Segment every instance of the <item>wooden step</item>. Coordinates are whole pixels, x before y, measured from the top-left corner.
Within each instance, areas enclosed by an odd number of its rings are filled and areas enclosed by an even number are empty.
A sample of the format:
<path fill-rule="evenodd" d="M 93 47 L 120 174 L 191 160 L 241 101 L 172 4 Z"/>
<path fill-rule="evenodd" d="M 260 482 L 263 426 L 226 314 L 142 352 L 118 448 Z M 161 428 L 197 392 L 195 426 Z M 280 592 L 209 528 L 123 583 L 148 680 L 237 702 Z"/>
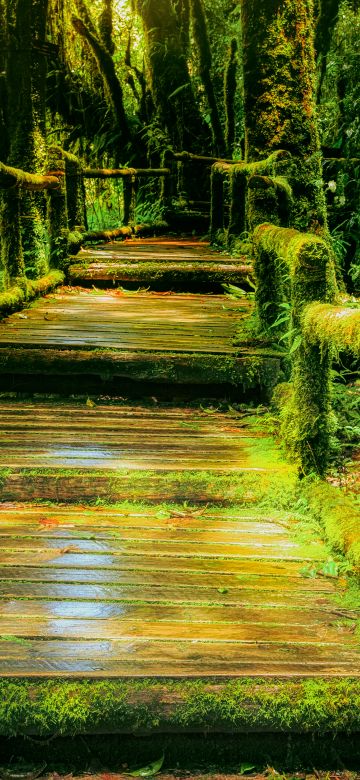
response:
<path fill-rule="evenodd" d="M 247 276 L 252 276 L 253 268 L 246 256 L 238 258 L 226 256 L 211 249 L 208 242 L 196 241 L 189 239 L 182 240 L 170 239 L 153 239 L 140 241 L 130 240 L 123 242 L 113 242 L 82 250 L 74 259 L 68 270 L 69 279 L 73 285 L 88 286 L 94 283 L 108 286 L 133 283 L 148 285 L 153 289 L 181 290 L 192 289 L 220 289 L 223 282 L 242 286 L 247 284 Z"/>
<path fill-rule="evenodd" d="M 225 296 L 211 295 L 145 293 L 129 294 L 122 291 L 75 290 L 64 288 L 47 296 L 26 309 L 5 319 L 0 325 L 0 375 L 54 376 L 79 375 L 93 375 L 105 380 L 117 380 L 120 393 L 122 381 L 133 380 L 141 384 L 152 382 L 175 385 L 194 384 L 209 388 L 216 385 L 238 386 L 242 391 L 259 390 L 267 397 L 279 376 L 281 356 L 276 351 L 247 343 L 234 346 L 239 324 L 251 311 L 251 305 L 247 299 L 239 303 Z"/>
<path fill-rule="evenodd" d="M 0 400 L 0 447 L 2 471 L 2 484 L 0 494 L 3 500 L 33 500 L 41 496 L 44 500 L 87 501 L 103 497 L 113 501 L 128 499 L 137 500 L 212 501 L 255 500 L 251 489 L 260 487 L 261 495 L 269 489 L 269 485 L 279 475 L 292 477 L 293 471 L 283 461 L 271 438 L 252 428 L 250 424 L 253 416 L 231 410 L 227 413 L 217 411 L 215 407 L 175 407 L 167 405 L 156 405 L 148 408 L 138 405 L 96 403 L 84 398 L 77 401 Z"/>
<path fill-rule="evenodd" d="M 360 677 L 360 648 L 353 630 L 358 612 L 341 609 L 339 599 L 345 583 L 320 575 L 328 555 L 325 546 L 315 537 L 308 539 L 306 547 L 296 539 L 296 525 L 290 515 L 249 513 L 208 507 L 201 510 L 179 507 L 168 509 L 127 505 L 114 508 L 97 508 L 5 505 L 0 510 L 0 667 L 2 676 L 94 678 L 189 677 L 200 679 L 214 677 L 255 678 Z M 315 573 L 310 579 L 303 573 L 310 561 Z"/>

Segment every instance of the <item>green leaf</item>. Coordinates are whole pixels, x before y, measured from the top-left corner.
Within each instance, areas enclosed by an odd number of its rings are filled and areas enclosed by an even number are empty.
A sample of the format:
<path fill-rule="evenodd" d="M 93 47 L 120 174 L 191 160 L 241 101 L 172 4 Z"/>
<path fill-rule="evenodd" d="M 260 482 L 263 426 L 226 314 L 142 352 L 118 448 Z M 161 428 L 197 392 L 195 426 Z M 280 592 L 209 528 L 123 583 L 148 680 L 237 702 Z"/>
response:
<path fill-rule="evenodd" d="M 322 566 L 321 573 L 325 576 L 337 578 L 339 575 L 339 569 L 338 564 L 334 561 L 330 559 Z"/>
<path fill-rule="evenodd" d="M 228 593 L 228 589 L 225 587 L 219 587 L 218 590 L 219 593 L 224 594 Z"/>
<path fill-rule="evenodd" d="M 308 566 L 303 567 L 300 571 L 300 575 L 303 577 L 308 578 L 314 578 L 317 576 L 317 572 L 316 568 L 312 567 L 308 565 Z"/>
<path fill-rule="evenodd" d="M 255 769 L 256 768 L 255 765 L 252 765 L 248 763 L 241 763 L 239 773 L 241 775 L 245 774 Z"/>
<path fill-rule="evenodd" d="M 294 339 L 294 340 L 289 351 L 289 354 L 293 354 L 300 346 L 302 341 L 302 337 L 299 333 Z"/>
<path fill-rule="evenodd" d="M 130 772 L 124 773 L 134 777 L 151 777 L 158 773 L 162 767 L 164 762 L 164 753 L 159 759 L 146 766 Z"/>
<path fill-rule="evenodd" d="M 187 82 L 179 87 L 171 93 L 168 97 L 169 100 L 173 98 L 178 95 L 178 94 L 184 90 L 189 88 L 190 86 L 190 82 Z"/>
<path fill-rule="evenodd" d="M 171 518 L 171 514 L 168 511 L 164 510 L 159 510 L 156 515 L 156 519 L 162 520 L 166 520 Z"/>

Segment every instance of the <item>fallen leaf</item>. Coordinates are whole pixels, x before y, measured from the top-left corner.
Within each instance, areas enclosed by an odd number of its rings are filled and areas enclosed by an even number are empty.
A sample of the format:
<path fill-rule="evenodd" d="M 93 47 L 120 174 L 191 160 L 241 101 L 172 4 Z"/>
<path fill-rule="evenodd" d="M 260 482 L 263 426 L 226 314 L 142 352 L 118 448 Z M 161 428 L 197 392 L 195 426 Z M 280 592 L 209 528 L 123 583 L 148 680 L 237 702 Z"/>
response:
<path fill-rule="evenodd" d="M 164 760 L 164 753 L 159 759 L 148 765 L 139 769 L 126 773 L 124 773 L 134 777 L 151 777 L 158 773 L 162 767 Z"/>
<path fill-rule="evenodd" d="M 88 397 L 86 401 L 86 406 L 89 408 L 95 408 L 97 406 L 95 402 L 93 401 Z"/>
<path fill-rule="evenodd" d="M 252 765 L 247 763 L 243 763 L 240 765 L 239 774 L 242 775 L 255 769 L 255 765 Z"/>
<path fill-rule="evenodd" d="M 54 527 L 59 525 L 59 521 L 55 518 L 47 517 L 41 517 L 38 522 L 40 526 L 47 527 Z"/>

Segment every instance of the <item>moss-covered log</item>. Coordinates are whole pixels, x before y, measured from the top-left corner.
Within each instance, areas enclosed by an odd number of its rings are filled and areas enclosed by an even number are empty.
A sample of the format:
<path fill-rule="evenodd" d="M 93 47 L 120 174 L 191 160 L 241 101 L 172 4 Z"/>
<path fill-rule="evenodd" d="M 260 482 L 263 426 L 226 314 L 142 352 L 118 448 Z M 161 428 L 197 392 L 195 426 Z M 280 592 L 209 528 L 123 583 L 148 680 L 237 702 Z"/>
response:
<path fill-rule="evenodd" d="M 248 181 L 247 200 L 247 217 L 249 230 L 251 231 L 263 221 L 284 226 L 288 226 L 292 203 L 292 190 L 286 178 L 282 177 L 273 177 L 256 174 L 249 177 Z"/>
<path fill-rule="evenodd" d="M 330 374 L 331 360 L 328 349 L 308 339 L 302 325 L 302 315 L 306 304 L 319 300 L 331 302 L 334 295 L 333 268 L 331 253 L 326 242 L 310 233 L 304 234 L 294 230 L 265 224 L 257 227 L 254 233 L 255 269 L 257 280 L 256 294 L 259 318 L 264 330 L 271 328 L 287 332 L 292 360 L 292 372 L 293 392 L 283 412 L 284 433 L 290 453 L 298 462 L 302 474 L 316 473 L 324 474 L 328 464 L 330 428 Z M 284 311 L 283 304 L 292 307 Z"/>
<path fill-rule="evenodd" d="M 253 162 L 277 149 L 288 149 L 293 157 L 279 173 L 287 175 L 294 192 L 291 222 L 298 230 L 309 229 L 316 233 L 326 230 L 326 208 L 322 185 L 321 152 L 316 120 L 315 101 L 314 9 L 312 0 L 248 0 L 242 0 L 242 27 L 244 54 L 244 86 L 245 108 L 246 161 Z"/>
<path fill-rule="evenodd" d="M 333 549 L 346 555 L 349 561 L 356 567 L 357 573 L 360 573 L 359 506 L 352 494 L 346 495 L 343 491 L 323 481 L 310 481 L 309 483 L 305 480 L 302 486 L 302 496 L 306 498 L 312 514 L 319 522 L 323 528 L 327 539 Z"/>
<path fill-rule="evenodd" d="M 260 218 L 260 209 L 257 214 L 252 214 L 252 208 L 256 206 L 253 198 L 247 207 L 247 187 L 249 178 L 256 176 L 275 177 L 278 183 L 276 199 L 279 215 L 291 193 L 291 189 L 284 178 L 277 177 L 277 168 L 290 159 L 290 154 L 285 150 L 277 150 L 266 158 L 253 163 L 224 161 L 216 161 L 212 167 L 211 235 L 214 239 L 217 229 L 222 229 L 224 222 L 224 215 L 218 211 L 223 211 L 224 205 L 222 190 L 226 179 L 230 182 L 230 207 L 229 222 L 227 230 L 227 243 L 230 248 L 235 240 L 250 227 L 254 228 Z M 266 215 L 261 221 L 265 221 L 275 214 L 273 203 L 269 214 L 269 203 Z M 287 193 L 286 199 L 284 195 L 285 188 Z"/>
<path fill-rule="evenodd" d="M 85 197 L 85 189 L 83 179 L 83 167 L 81 162 L 77 156 L 62 149 L 63 148 L 52 146 L 52 154 L 58 153 L 60 157 L 65 163 L 65 179 L 67 207 L 68 225 L 70 231 L 83 231 L 87 225 Z"/>
<path fill-rule="evenodd" d="M 62 269 L 65 267 L 68 256 L 68 244 L 69 232 L 65 175 L 65 162 L 62 150 L 57 147 L 49 148 L 49 165 L 50 171 L 58 177 L 59 185 L 57 189 L 50 192 L 48 198 L 48 217 L 50 241 L 50 267 Z"/>
<path fill-rule="evenodd" d="M 330 347 L 337 351 L 351 351 L 355 356 L 360 356 L 360 308 L 353 308 L 339 305 L 337 306 L 325 303 L 314 303 L 305 308 L 302 319 L 302 329 L 309 342 L 314 344 L 317 343 L 324 347 Z"/>
<path fill-rule="evenodd" d="M 82 174 L 84 178 L 94 179 L 123 178 L 134 176 L 145 177 L 159 177 L 168 176 L 170 173 L 170 169 L 166 167 L 162 168 L 131 168 L 110 169 L 99 168 L 95 169 L 85 168 Z"/>
<path fill-rule="evenodd" d="M 30 191 L 41 191 L 53 189 L 57 189 L 60 183 L 58 176 L 50 175 L 32 174 L 19 169 L 8 166 L 1 162 L 0 163 L 0 189 L 9 189 L 15 187 Z"/>
<path fill-rule="evenodd" d="M 39 295 L 45 294 L 60 284 L 64 281 L 64 274 L 56 270 L 52 270 L 47 275 L 35 280 L 23 280 L 20 284 L 10 287 L 4 292 L 0 294 L 0 315 L 3 316 L 19 309 L 27 302 Z"/>

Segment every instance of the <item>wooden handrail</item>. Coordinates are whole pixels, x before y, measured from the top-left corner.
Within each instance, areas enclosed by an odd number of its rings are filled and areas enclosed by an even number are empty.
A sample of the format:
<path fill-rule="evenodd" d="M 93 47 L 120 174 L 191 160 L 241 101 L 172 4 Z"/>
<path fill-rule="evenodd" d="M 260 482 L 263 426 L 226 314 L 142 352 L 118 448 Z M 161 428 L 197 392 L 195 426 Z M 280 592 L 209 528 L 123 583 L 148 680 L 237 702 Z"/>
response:
<path fill-rule="evenodd" d="M 17 187 L 29 191 L 41 191 L 58 189 L 60 185 L 59 176 L 55 173 L 52 172 L 44 175 L 38 174 L 32 174 L 19 169 L 8 166 L 1 162 L 0 163 L 0 189 L 9 189 Z"/>
<path fill-rule="evenodd" d="M 101 179 L 114 178 L 125 178 L 133 176 L 136 177 L 161 177 L 170 175 L 170 169 L 166 168 L 153 169 L 151 168 L 146 169 L 136 168 L 132 168 L 111 169 L 105 169 L 101 168 L 97 169 L 84 169 L 82 173 L 84 178 L 97 178 Z"/>

